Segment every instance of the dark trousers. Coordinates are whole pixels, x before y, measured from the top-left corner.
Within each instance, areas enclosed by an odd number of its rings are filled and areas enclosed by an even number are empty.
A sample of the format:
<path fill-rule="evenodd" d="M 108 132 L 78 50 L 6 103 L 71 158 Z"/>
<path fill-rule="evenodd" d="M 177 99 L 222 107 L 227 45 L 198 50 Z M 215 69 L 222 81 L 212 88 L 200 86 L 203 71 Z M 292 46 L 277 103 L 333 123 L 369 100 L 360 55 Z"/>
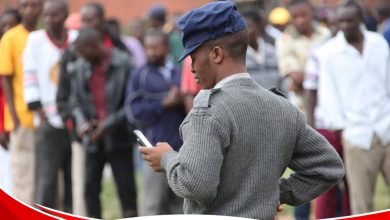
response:
<path fill-rule="evenodd" d="M 52 127 L 49 123 L 44 123 L 36 129 L 35 137 L 36 179 L 35 203 L 48 207 L 58 209 L 56 199 L 58 196 L 57 192 L 58 186 L 58 174 L 62 169 L 64 176 L 64 203 L 64 211 L 72 213 L 72 190 L 71 167 L 71 143 L 69 135 L 66 129 L 60 129 Z"/>
<path fill-rule="evenodd" d="M 347 216 L 351 214 L 349 199 L 348 184 L 347 184 L 346 176 L 341 184 L 343 184 L 341 188 L 337 185 L 318 197 L 316 200 L 316 204 L 315 215 L 316 219 L 332 218 L 342 216 Z M 343 151 L 342 138 L 341 131 L 335 131 L 320 129 L 317 131 L 324 136 L 335 149 L 341 158 L 343 158 Z M 342 195 L 338 197 L 338 193 Z"/>
<path fill-rule="evenodd" d="M 294 216 L 296 220 L 309 220 L 310 214 L 310 202 L 309 202 L 299 206 L 295 207 L 294 212 Z"/>
<path fill-rule="evenodd" d="M 136 195 L 136 189 L 134 176 L 133 159 L 133 151 L 132 146 L 129 142 L 129 148 L 130 149 L 112 152 L 104 152 L 104 145 L 100 142 L 97 152 L 86 152 L 86 160 L 85 192 L 84 197 L 85 195 L 86 208 L 88 217 L 101 218 L 101 204 L 99 196 L 101 191 L 101 183 L 104 166 L 106 162 L 110 163 L 116 186 L 122 209 L 122 217 L 132 217 L 137 216 Z"/>

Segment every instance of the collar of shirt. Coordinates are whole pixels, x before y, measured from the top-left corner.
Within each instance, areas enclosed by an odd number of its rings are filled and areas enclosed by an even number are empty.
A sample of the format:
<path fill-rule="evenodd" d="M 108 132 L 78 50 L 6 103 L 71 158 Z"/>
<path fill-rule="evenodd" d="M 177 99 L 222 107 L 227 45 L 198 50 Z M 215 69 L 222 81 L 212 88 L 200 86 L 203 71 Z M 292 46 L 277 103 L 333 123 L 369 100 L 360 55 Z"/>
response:
<path fill-rule="evenodd" d="M 214 87 L 214 89 L 218 89 L 223 87 L 227 82 L 238 79 L 245 78 L 250 78 L 250 77 L 249 73 L 237 73 L 232 75 L 231 75 L 227 77 L 226 77 L 217 83 Z"/>
<path fill-rule="evenodd" d="M 97 65 L 92 67 L 93 69 L 93 74 L 104 75 L 106 75 L 106 73 L 110 64 L 111 56 L 111 51 L 110 49 L 106 49 L 105 57 L 101 63 Z"/>
<path fill-rule="evenodd" d="M 166 80 L 170 80 L 171 78 L 172 71 L 174 68 L 175 67 L 172 61 L 168 59 L 166 59 L 165 64 L 164 66 L 158 68 L 159 71 L 164 78 Z"/>
<path fill-rule="evenodd" d="M 333 49 L 339 52 L 344 52 L 351 51 L 351 49 L 353 49 L 357 52 L 347 41 L 343 32 L 341 31 L 339 31 L 335 37 L 336 42 L 338 46 Z M 370 39 L 367 35 L 367 31 L 365 27 L 363 26 L 361 26 L 361 30 L 363 35 L 363 55 L 365 52 L 365 46 L 370 44 L 366 43 L 371 40 Z"/>
<path fill-rule="evenodd" d="M 103 42 L 103 43 L 105 47 L 110 49 L 114 47 L 112 38 L 110 37 L 108 33 L 106 33 L 105 35 L 104 33 Z"/>

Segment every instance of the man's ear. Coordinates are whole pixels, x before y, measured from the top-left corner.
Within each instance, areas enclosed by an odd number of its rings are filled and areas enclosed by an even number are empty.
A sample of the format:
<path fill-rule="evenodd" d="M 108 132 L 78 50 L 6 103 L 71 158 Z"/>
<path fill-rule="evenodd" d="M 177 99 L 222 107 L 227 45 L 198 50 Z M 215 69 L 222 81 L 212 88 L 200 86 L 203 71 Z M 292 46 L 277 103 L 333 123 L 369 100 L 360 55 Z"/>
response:
<path fill-rule="evenodd" d="M 219 64 L 223 61 L 224 57 L 224 53 L 222 52 L 224 52 L 222 48 L 218 46 L 215 46 L 211 51 L 210 55 L 211 55 L 210 59 L 213 63 L 218 64 Z"/>

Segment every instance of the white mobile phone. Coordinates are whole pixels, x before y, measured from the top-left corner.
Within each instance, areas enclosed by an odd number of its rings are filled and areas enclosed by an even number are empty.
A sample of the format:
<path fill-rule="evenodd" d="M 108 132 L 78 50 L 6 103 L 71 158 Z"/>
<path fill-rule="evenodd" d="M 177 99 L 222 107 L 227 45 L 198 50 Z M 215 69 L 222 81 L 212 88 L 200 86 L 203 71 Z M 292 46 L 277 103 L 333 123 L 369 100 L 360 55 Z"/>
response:
<path fill-rule="evenodd" d="M 134 130 L 133 132 L 137 137 L 137 141 L 140 146 L 151 147 L 153 147 L 151 143 L 148 140 L 141 131 L 137 130 Z"/>

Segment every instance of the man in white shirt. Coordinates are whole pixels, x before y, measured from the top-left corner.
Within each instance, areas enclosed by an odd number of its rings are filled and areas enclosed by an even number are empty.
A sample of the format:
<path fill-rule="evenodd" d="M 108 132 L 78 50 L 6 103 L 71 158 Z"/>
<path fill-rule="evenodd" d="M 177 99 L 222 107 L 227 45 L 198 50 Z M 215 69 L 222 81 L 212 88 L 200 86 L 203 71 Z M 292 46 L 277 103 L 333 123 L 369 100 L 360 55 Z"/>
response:
<path fill-rule="evenodd" d="M 305 78 L 303 84 L 305 90 L 307 121 L 308 124 L 314 128 L 325 137 L 343 159 L 342 132 L 345 123 L 343 118 L 337 118 L 330 120 L 328 118 L 340 116 L 340 114 L 332 112 L 332 109 L 334 100 L 332 99 L 335 95 L 330 95 L 329 84 L 325 79 L 325 82 L 319 74 L 319 69 L 321 65 L 318 57 L 334 50 L 331 44 L 326 43 L 334 37 L 335 37 L 338 31 L 338 18 L 335 11 L 331 11 L 327 16 L 327 26 L 331 32 L 331 38 L 313 46 L 311 54 L 307 61 L 305 71 Z M 350 215 L 350 209 L 348 188 L 346 178 L 344 178 L 343 184 L 339 184 L 320 196 L 315 201 L 315 219 L 320 219 L 331 218 Z M 328 124 L 326 121 L 333 121 L 338 123 Z M 341 197 L 337 195 L 341 193 Z"/>
<path fill-rule="evenodd" d="M 36 127 L 35 146 L 36 168 L 36 187 L 35 202 L 46 207 L 56 208 L 56 195 L 58 171 L 63 169 L 65 185 L 64 199 L 65 211 L 72 212 L 71 167 L 71 144 L 70 137 L 62 120 L 57 111 L 56 98 L 59 75 L 59 64 L 62 53 L 75 38 L 78 32 L 73 31 L 69 31 L 64 28 L 64 23 L 68 14 L 68 6 L 65 0 L 50 0 L 45 2 L 43 12 L 43 18 L 45 25 L 45 29 L 32 32 L 29 36 L 23 56 L 23 81 L 24 97 L 29 109 L 35 112 L 35 117 L 34 122 Z"/>
<path fill-rule="evenodd" d="M 349 2 L 339 8 L 338 12 L 340 33 L 334 38 L 329 41 L 327 47 L 333 50 L 322 50 L 319 57 L 321 79 L 327 88 L 323 95 L 328 94 L 328 101 L 324 107 L 328 110 L 324 122 L 328 128 L 336 128 L 344 121 L 343 140 L 344 154 L 347 172 L 347 179 L 349 183 L 351 207 L 352 214 L 369 212 L 373 210 L 373 196 L 378 172 L 382 172 L 387 183 L 390 183 L 390 111 L 389 50 L 385 39 L 378 34 L 362 29 L 363 14 L 360 6 L 353 2 Z"/>

